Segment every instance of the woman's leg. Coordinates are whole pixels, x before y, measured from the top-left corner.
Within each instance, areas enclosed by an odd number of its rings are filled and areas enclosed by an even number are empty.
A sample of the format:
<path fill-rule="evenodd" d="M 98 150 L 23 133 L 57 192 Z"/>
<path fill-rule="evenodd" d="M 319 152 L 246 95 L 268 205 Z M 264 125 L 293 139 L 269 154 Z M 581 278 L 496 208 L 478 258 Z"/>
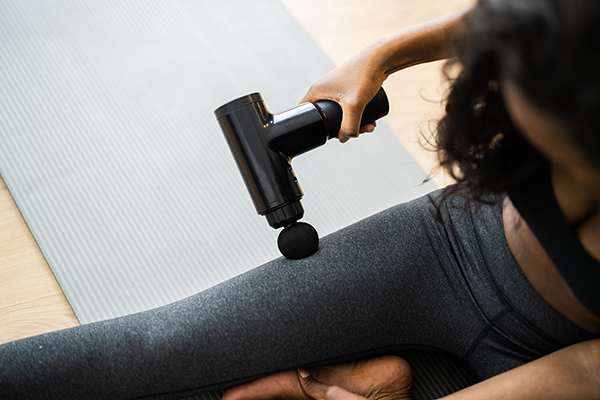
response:
<path fill-rule="evenodd" d="M 186 299 L 154 310 L 27 339 L 0 346 L 0 391 L 6 399 L 19 394 L 19 398 L 178 398 L 235 385 L 284 370 L 337 363 L 391 352 L 408 347 L 436 348 L 473 359 L 478 366 L 492 363 L 477 357 L 481 352 L 472 350 L 490 328 L 490 319 L 477 299 L 493 303 L 483 288 L 473 288 L 479 278 L 475 264 L 480 263 L 473 241 L 455 228 L 469 222 L 470 214 L 464 207 L 444 224 L 437 223 L 431 209 L 431 200 L 428 196 L 392 208 L 324 238 L 318 252 L 312 257 L 297 261 L 278 259 Z M 517 350 L 492 352 L 490 357 L 511 358 Z M 518 363 L 531 355 L 516 354 Z M 489 223 L 498 224 L 501 214 Z"/>
<path fill-rule="evenodd" d="M 464 312 L 461 298 L 452 293 L 443 294 L 440 289 L 458 278 L 448 276 L 441 267 L 449 262 L 443 250 L 432 251 L 430 232 L 434 227 L 427 197 L 395 207 L 322 239 L 319 251 L 312 257 L 297 261 L 278 259 L 184 300 L 146 312 L 26 339 L 0 346 L 0 391 L 9 398 L 12 390 L 33 398 L 128 398 L 177 397 L 231 386 L 269 374 L 300 366 L 335 363 L 396 350 L 400 344 L 434 346 L 460 351 L 460 340 L 446 328 L 438 329 L 438 324 L 448 324 L 463 337 L 477 334 L 476 324 L 460 327 L 451 315 Z"/>

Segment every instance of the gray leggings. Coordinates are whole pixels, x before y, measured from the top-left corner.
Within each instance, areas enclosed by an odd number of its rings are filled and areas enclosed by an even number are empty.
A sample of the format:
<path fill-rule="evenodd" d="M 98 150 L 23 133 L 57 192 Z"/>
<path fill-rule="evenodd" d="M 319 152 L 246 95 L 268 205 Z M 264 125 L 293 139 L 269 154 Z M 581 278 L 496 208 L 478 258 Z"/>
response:
<path fill-rule="evenodd" d="M 280 258 L 187 299 L 149 311 L 0 345 L 0 398 L 5 399 L 179 398 L 235 385 L 261 376 L 298 367 L 328 364 L 416 348 L 436 349 L 454 354 L 465 362 L 478 379 L 490 377 L 566 346 L 594 337 L 574 325 L 543 301 L 529 284 L 508 249 L 503 230 L 501 200 L 475 211 L 472 203 L 456 195 L 440 206 L 446 221 L 439 223 L 432 209 L 436 193 L 394 207 L 326 237 L 315 256 L 295 262 Z"/>

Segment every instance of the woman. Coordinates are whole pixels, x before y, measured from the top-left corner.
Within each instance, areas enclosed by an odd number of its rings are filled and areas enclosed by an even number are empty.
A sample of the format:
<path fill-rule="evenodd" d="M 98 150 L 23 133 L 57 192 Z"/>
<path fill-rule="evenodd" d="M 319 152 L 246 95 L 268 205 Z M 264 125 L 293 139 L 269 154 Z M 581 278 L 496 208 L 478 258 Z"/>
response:
<path fill-rule="evenodd" d="M 304 100 L 334 99 L 345 111 L 339 140 L 358 136 L 360 113 L 389 74 L 415 64 L 457 55 L 461 70 L 448 95 L 447 113 L 439 124 L 437 140 L 443 166 L 451 171 L 460 184 L 390 209 L 325 238 L 315 256 L 299 261 L 277 260 L 182 301 L 152 311 L 0 345 L 0 394 L 5 398 L 176 398 L 253 381 L 226 391 L 226 400 L 261 398 L 407 398 L 410 394 L 410 372 L 407 364 L 397 357 L 368 358 L 412 347 L 438 348 L 461 357 L 479 383 L 447 397 L 457 399 L 600 398 L 600 291 L 595 289 L 600 281 L 600 146 L 595 111 L 600 110 L 599 47 L 600 6 L 596 0 L 483 0 L 473 8 L 382 39 L 314 84 Z"/>

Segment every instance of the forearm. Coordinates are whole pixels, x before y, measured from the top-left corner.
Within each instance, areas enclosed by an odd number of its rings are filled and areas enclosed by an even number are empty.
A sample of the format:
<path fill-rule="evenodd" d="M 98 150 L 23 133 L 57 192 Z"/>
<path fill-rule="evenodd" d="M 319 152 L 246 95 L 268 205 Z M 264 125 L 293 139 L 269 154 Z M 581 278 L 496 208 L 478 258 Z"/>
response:
<path fill-rule="evenodd" d="M 342 142 L 358 135 L 361 116 L 365 106 L 375 95 L 390 74 L 413 65 L 448 58 L 454 56 L 454 49 L 464 18 L 472 8 L 468 8 L 463 10 L 398 32 L 378 40 L 340 65 L 311 86 L 301 102 L 312 102 L 320 100 L 331 100 L 339 103 L 343 111 L 343 118 L 338 137 Z"/>
<path fill-rule="evenodd" d="M 484 381 L 443 398 L 443 400 L 473 400 L 477 399 L 496 400 L 532 400 L 536 399 L 553 400 L 575 399 L 582 400 L 596 400 L 600 398 L 600 338 L 570 346 L 529 363 Z"/>
<path fill-rule="evenodd" d="M 450 58 L 455 55 L 455 46 L 465 17 L 473 7 L 469 7 L 451 14 L 402 30 L 378 40 L 365 50 L 378 65 L 379 69 L 387 76 L 402 69 L 419 64 L 434 61 Z"/>

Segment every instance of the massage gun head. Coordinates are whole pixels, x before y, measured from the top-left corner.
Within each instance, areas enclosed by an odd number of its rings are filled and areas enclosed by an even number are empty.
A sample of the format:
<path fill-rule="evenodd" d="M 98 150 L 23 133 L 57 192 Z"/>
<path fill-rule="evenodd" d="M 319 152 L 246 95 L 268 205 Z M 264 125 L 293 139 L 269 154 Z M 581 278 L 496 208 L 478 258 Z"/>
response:
<path fill-rule="evenodd" d="M 310 225 L 295 223 L 303 217 L 304 211 L 300 202 L 303 194 L 290 164 L 292 158 L 325 144 L 329 139 L 337 136 L 341 124 L 342 114 L 340 106 L 333 101 L 321 101 L 314 103 L 305 103 L 279 114 L 273 114 L 268 111 L 260 94 L 254 93 L 239 98 L 224 105 L 215 110 L 216 117 L 229 145 L 258 213 L 265 216 L 270 225 L 275 229 L 286 227 L 280 235 L 280 241 L 286 245 L 279 247 L 283 254 L 293 259 L 298 253 L 307 256 L 315 252 L 318 245 L 318 235 Z M 389 106 L 386 96 L 382 88 L 365 109 L 361 125 L 372 122 L 388 114 Z M 296 253 L 285 250 L 290 248 L 290 243 L 295 243 L 299 247 L 306 246 L 299 243 L 311 243 L 305 247 L 315 251 L 301 251 Z"/>
<path fill-rule="evenodd" d="M 299 222 L 287 226 L 280 232 L 277 243 L 280 251 L 287 259 L 300 259 L 305 258 L 313 254 L 317 251 L 319 243 L 319 237 L 317 232 L 310 224 Z"/>

